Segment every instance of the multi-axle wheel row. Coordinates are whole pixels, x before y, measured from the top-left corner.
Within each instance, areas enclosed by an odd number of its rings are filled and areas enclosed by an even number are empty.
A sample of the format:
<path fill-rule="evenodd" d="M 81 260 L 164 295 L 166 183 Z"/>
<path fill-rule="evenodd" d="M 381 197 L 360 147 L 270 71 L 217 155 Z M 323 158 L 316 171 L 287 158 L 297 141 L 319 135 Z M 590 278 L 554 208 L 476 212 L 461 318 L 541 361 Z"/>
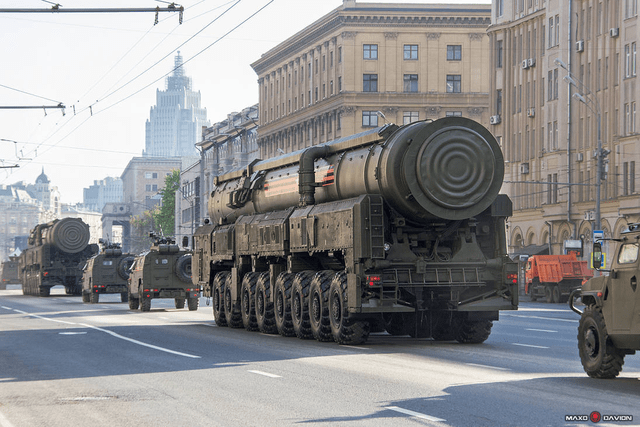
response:
<path fill-rule="evenodd" d="M 302 339 L 314 338 L 320 341 L 335 341 L 340 344 L 363 344 L 367 339 L 370 331 L 369 322 L 355 318 L 347 311 L 347 279 L 345 273 L 328 270 L 321 271 L 303 271 L 295 274 L 284 272 L 278 276 L 275 284 L 271 284 L 269 272 L 258 273 L 251 272 L 244 275 L 240 291 L 240 301 L 233 302 L 231 291 L 231 274 L 227 272 L 218 272 L 214 277 L 212 291 L 214 320 L 218 326 L 226 326 L 271 334 L 280 334 L 284 336 L 296 336 Z"/>

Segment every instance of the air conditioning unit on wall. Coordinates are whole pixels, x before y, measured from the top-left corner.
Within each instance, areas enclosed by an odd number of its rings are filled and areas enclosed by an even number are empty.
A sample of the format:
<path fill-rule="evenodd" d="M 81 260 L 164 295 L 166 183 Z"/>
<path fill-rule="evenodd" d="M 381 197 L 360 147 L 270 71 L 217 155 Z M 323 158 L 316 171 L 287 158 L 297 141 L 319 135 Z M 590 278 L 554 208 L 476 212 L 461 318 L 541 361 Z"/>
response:
<path fill-rule="evenodd" d="M 583 160 L 583 153 L 576 153 L 576 161 L 578 162 L 582 162 Z"/>
<path fill-rule="evenodd" d="M 617 28 L 611 28 L 610 31 L 610 37 L 614 38 L 619 36 L 619 28 L 615 27 Z"/>
<path fill-rule="evenodd" d="M 525 60 L 522 61 L 522 69 L 526 69 L 529 68 L 528 62 L 529 61 L 525 59 Z"/>
<path fill-rule="evenodd" d="M 580 40 L 576 42 L 576 48 L 577 52 L 583 52 L 584 50 L 584 40 Z"/>
<path fill-rule="evenodd" d="M 492 115 L 494 116 L 490 116 L 490 124 L 495 125 L 499 124 L 501 122 L 501 118 L 500 115 Z"/>
<path fill-rule="evenodd" d="M 521 163 L 520 166 L 520 173 L 523 174 L 528 174 L 529 172 L 529 163 Z"/>

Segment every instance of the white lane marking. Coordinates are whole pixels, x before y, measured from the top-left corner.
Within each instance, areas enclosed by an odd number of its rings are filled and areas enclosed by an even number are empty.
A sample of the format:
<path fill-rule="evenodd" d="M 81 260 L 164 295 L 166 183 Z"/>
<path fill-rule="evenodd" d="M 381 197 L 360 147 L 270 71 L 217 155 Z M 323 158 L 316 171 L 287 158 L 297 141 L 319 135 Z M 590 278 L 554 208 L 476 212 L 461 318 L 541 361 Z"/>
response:
<path fill-rule="evenodd" d="M 38 315 L 29 313 L 21 310 L 15 309 L 13 310 L 16 312 L 29 316 L 41 319 L 41 320 L 45 320 L 55 322 L 62 323 L 70 325 L 76 325 L 76 323 L 64 321 L 58 319 L 54 319 L 48 318 Z"/>
<path fill-rule="evenodd" d="M 4 306 L 0 306 L 2 308 L 8 310 L 13 310 L 12 308 Z"/>
<path fill-rule="evenodd" d="M 351 348 L 361 350 L 370 350 L 370 348 L 363 347 L 350 345 L 339 345 L 340 348 L 344 347 L 347 348 Z"/>
<path fill-rule="evenodd" d="M 556 333 L 559 331 L 552 330 L 538 329 L 534 329 L 526 328 L 525 330 L 529 331 L 544 332 L 552 333 Z"/>
<path fill-rule="evenodd" d="M 149 344 L 130 338 L 120 335 L 112 331 L 94 326 L 86 324 L 78 324 L 80 325 L 106 333 L 115 337 L 138 345 L 143 346 L 150 348 L 168 353 L 190 358 L 194 358 L 198 359 L 202 357 L 185 353 L 184 353 Z"/>
<path fill-rule="evenodd" d="M 385 408 L 386 409 L 394 411 L 415 417 L 435 422 L 445 422 L 446 420 L 439 418 L 420 413 L 405 409 L 394 406 L 390 406 Z"/>
<path fill-rule="evenodd" d="M 168 353 L 190 358 L 201 358 L 200 356 L 184 353 L 149 344 L 133 339 L 123 336 L 109 330 L 86 324 L 69 322 L 64 321 L 56 319 L 52 319 L 37 315 L 28 313 L 20 310 L 14 309 L 16 312 L 44 320 L 68 324 L 71 325 L 78 325 L 97 330 L 106 333 L 115 337 L 138 345 L 143 346 Z"/>
<path fill-rule="evenodd" d="M 261 375 L 272 378 L 281 378 L 281 376 L 273 374 L 268 373 L 266 372 L 253 370 L 249 370 L 248 372 L 256 374 Z"/>
<path fill-rule="evenodd" d="M 5 427 L 14 427 L 14 426 L 0 411 L 0 426 Z"/>
<path fill-rule="evenodd" d="M 525 347 L 543 349 L 549 349 L 549 347 L 543 346 L 532 345 L 526 344 L 516 343 L 512 343 L 513 345 Z"/>
<path fill-rule="evenodd" d="M 61 332 L 58 334 L 63 335 L 80 335 L 87 334 L 87 332 Z"/>
<path fill-rule="evenodd" d="M 486 365 L 471 363 L 466 363 L 467 365 L 472 366 L 490 369 L 505 371 L 511 371 L 511 369 L 507 368 L 498 367 L 494 366 Z"/>
<path fill-rule="evenodd" d="M 579 323 L 579 320 L 563 319 L 557 318 L 553 318 L 537 316 L 520 315 L 505 313 L 501 313 L 502 316 L 506 316 L 523 318 L 536 319 L 555 321 L 564 322 L 575 323 Z"/>

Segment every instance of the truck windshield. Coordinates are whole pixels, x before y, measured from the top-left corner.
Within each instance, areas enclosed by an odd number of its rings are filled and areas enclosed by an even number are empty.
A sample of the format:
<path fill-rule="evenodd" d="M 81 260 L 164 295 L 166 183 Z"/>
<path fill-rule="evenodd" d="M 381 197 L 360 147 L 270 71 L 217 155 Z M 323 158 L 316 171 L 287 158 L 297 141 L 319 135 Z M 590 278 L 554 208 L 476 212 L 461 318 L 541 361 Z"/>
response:
<path fill-rule="evenodd" d="M 618 258 L 618 264 L 624 264 L 634 263 L 638 260 L 639 247 L 639 243 L 629 243 L 622 245 L 620 250 Z"/>

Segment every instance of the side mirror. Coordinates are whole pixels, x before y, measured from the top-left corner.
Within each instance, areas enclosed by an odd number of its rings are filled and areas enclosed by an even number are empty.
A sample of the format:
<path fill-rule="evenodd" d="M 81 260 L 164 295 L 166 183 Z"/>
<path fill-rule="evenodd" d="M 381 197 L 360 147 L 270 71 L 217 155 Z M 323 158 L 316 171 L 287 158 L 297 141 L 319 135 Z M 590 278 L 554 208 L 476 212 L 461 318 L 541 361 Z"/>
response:
<path fill-rule="evenodd" d="M 593 247 L 592 253 L 592 257 L 593 265 L 596 270 L 600 269 L 602 265 L 602 250 L 601 243 L 599 242 L 594 242 Z"/>

